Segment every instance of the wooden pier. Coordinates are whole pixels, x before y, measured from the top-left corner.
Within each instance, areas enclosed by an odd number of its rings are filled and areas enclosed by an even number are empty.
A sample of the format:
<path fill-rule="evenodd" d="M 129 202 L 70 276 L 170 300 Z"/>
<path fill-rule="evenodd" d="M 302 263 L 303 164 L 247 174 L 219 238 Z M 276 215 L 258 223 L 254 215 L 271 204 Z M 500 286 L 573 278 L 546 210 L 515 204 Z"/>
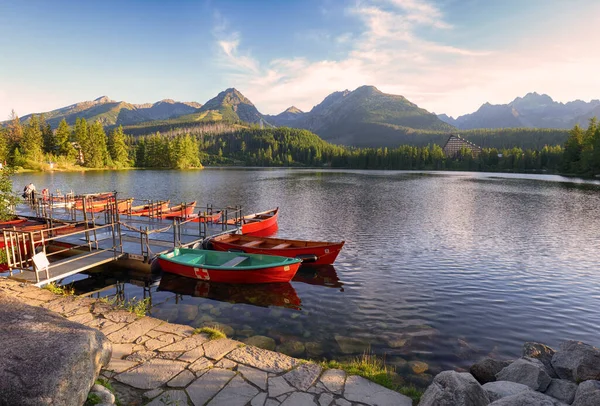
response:
<path fill-rule="evenodd" d="M 176 247 L 201 247 L 206 238 L 223 233 L 240 231 L 241 207 L 230 207 L 220 210 L 222 217 L 220 223 L 213 222 L 213 214 L 218 210 L 210 206 L 198 214 L 170 219 L 163 219 L 161 208 L 164 202 L 143 202 L 149 208 L 147 217 L 132 215 L 132 199 L 118 200 L 116 192 L 85 195 L 38 198 L 34 204 L 19 206 L 17 212 L 19 216 L 45 221 L 45 225 L 35 229 L 2 229 L 10 278 L 40 286 L 48 284 L 113 261 L 126 261 L 142 264 L 149 270 L 152 260 L 158 255 L 169 251 Z M 107 202 L 103 207 L 100 202 Z M 123 208 L 124 201 L 128 207 Z M 228 224 L 232 220 L 235 225 Z"/>

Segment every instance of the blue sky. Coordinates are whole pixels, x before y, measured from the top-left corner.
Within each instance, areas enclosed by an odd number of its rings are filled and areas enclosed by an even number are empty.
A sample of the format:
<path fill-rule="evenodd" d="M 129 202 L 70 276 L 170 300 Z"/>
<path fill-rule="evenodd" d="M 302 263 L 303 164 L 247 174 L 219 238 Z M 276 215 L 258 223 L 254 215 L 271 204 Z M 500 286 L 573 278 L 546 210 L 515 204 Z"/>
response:
<path fill-rule="evenodd" d="M 600 2 L 595 0 L 366 0 L 174 1 L 0 1 L 0 119 L 7 118 L 13 107 L 19 115 L 45 111 L 104 95 L 134 103 L 152 102 L 167 98 L 203 103 L 227 87 L 236 87 L 256 104 L 261 113 L 275 114 L 292 105 L 307 111 L 331 92 L 371 84 L 388 93 L 401 94 L 430 111 L 455 115 L 475 111 L 483 102 L 505 103 L 530 91 L 544 92 L 560 101 L 600 98 L 600 80 L 596 72 L 600 64 L 600 26 L 597 22 Z"/>

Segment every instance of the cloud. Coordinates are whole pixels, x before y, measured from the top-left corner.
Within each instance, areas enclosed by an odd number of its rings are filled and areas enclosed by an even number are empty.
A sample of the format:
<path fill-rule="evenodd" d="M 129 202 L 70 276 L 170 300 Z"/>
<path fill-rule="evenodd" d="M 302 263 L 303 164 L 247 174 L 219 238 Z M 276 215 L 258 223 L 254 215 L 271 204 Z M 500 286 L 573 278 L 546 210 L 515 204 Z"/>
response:
<path fill-rule="evenodd" d="M 214 15 L 215 23 L 212 33 L 216 40 L 219 50 L 219 60 L 221 65 L 231 71 L 238 72 L 256 74 L 260 74 L 259 64 L 257 60 L 253 58 L 248 54 L 241 53 L 238 49 L 241 41 L 239 32 L 229 30 L 229 25 L 226 19 L 217 11 Z"/>
<path fill-rule="evenodd" d="M 345 55 L 337 59 L 310 60 L 308 56 L 259 62 L 246 54 L 239 54 L 239 37 L 221 46 L 224 53 L 239 68 L 230 78 L 236 81 L 236 86 L 265 113 L 276 114 L 293 104 L 306 111 L 333 91 L 355 88 L 365 84 L 375 85 L 382 91 L 403 95 L 420 106 L 437 113 L 462 114 L 475 110 L 485 101 L 505 103 L 530 91 L 547 92 L 559 100 L 576 89 L 590 88 L 588 79 L 595 76 L 592 67 L 600 64 L 600 58 L 589 50 L 581 38 L 596 38 L 600 36 L 600 29 L 592 24 L 580 24 L 567 30 L 569 35 L 554 30 L 543 35 L 532 36 L 521 42 L 507 41 L 504 46 L 497 46 L 493 49 L 472 49 L 448 42 L 452 32 L 459 29 L 447 22 L 441 9 L 431 2 L 415 0 L 361 0 L 346 9 L 344 17 L 353 19 L 358 23 L 356 31 L 338 36 L 327 36 L 321 31 L 317 31 L 322 39 L 330 41 L 332 45 L 342 42 L 350 48 Z M 424 29 L 427 33 L 427 39 L 422 34 Z M 600 94 L 600 85 L 595 89 Z"/>

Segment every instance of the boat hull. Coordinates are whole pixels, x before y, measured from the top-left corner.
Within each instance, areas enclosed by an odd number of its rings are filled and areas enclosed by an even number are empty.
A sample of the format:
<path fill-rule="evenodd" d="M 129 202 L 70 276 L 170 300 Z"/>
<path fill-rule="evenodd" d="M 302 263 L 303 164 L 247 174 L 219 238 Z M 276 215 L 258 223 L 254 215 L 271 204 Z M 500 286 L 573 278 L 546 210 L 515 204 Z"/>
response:
<path fill-rule="evenodd" d="M 294 276 L 300 267 L 301 261 L 288 258 L 271 256 L 231 253 L 189 249 L 176 249 L 171 253 L 160 255 L 157 260 L 160 267 L 166 272 L 195 279 L 221 283 L 234 283 L 247 284 L 268 283 L 289 282 Z M 249 266 L 239 265 L 245 261 Z"/>
<path fill-rule="evenodd" d="M 344 242 L 328 243 L 325 242 L 320 245 L 315 245 L 311 246 L 308 244 L 319 244 L 318 242 L 261 238 L 247 238 L 239 241 L 243 243 L 222 241 L 218 237 L 210 241 L 212 248 L 219 251 L 240 251 L 253 254 L 273 255 L 294 258 L 298 258 L 303 260 L 303 265 L 329 265 L 333 264 L 344 245 Z M 289 244 L 288 248 L 270 248 L 252 247 L 244 246 L 244 243 L 252 240 L 257 241 L 265 241 L 269 246 L 275 247 L 280 244 Z M 294 243 L 303 244 L 307 246 L 299 247 L 293 247 Z"/>

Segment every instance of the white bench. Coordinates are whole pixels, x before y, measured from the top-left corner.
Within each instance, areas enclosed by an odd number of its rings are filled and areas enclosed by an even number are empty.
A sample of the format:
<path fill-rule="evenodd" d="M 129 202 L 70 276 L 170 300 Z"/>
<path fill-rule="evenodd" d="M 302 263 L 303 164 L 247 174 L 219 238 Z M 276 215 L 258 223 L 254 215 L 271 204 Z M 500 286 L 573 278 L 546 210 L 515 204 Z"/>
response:
<path fill-rule="evenodd" d="M 238 256 L 239 257 L 235 257 L 226 262 L 219 266 L 222 267 L 228 268 L 230 267 L 234 267 L 238 265 L 242 262 L 249 258 L 248 257 Z"/>
<path fill-rule="evenodd" d="M 255 247 L 262 244 L 265 241 L 261 240 L 256 240 L 248 242 L 247 242 L 241 245 L 244 247 Z"/>

